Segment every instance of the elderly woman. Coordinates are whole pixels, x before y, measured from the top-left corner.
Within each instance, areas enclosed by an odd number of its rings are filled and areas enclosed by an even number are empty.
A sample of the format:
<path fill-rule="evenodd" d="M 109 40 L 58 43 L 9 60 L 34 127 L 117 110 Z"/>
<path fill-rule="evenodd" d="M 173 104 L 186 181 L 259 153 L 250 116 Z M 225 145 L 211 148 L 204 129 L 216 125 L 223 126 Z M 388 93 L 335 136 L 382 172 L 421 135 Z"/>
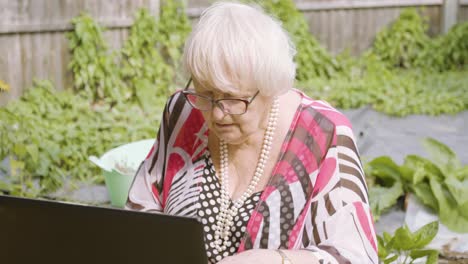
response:
<path fill-rule="evenodd" d="M 191 78 L 186 88 L 170 97 L 166 105 L 156 142 L 137 172 L 127 203 L 127 209 L 162 212 L 167 214 L 197 217 L 204 226 L 207 255 L 210 263 L 377 263 L 377 247 L 363 171 L 349 121 L 339 112 L 323 101 L 317 101 L 292 88 L 295 77 L 294 48 L 288 36 L 279 23 L 258 8 L 238 3 L 216 3 L 205 11 L 187 41 L 184 53 L 184 63 Z"/>

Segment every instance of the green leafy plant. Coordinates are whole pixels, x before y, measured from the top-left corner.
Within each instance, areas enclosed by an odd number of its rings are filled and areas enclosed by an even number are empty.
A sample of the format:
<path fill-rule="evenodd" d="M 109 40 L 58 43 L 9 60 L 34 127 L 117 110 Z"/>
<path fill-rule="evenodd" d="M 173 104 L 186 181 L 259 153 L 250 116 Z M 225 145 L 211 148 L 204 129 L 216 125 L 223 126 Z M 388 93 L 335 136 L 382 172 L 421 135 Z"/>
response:
<path fill-rule="evenodd" d="M 147 11 L 141 10 L 137 13 L 129 37 L 121 51 L 110 51 L 102 36 L 102 28 L 88 15 L 83 14 L 73 20 L 74 30 L 67 35 L 72 55 L 70 66 L 74 79 L 74 91 L 57 92 L 49 81 L 39 81 L 19 100 L 0 108 L 0 160 L 7 158 L 10 163 L 10 170 L 5 172 L 9 177 L 7 182 L 0 182 L 0 187 L 18 195 L 35 196 L 47 194 L 60 187 L 66 177 L 78 181 L 103 182 L 98 169 L 87 161 L 88 155 L 100 155 L 111 148 L 131 141 L 154 137 L 167 93 L 182 81 L 180 63 L 182 46 L 191 26 L 185 12 L 183 2 L 178 0 L 164 0 L 159 20 L 151 17 Z M 450 59 L 444 60 L 444 69 L 458 69 L 439 73 L 419 68 L 402 70 L 388 65 L 382 58 L 371 51 L 356 59 L 344 54 L 333 58 L 309 33 L 306 22 L 291 0 L 269 1 L 260 3 L 283 22 L 297 46 L 298 78 L 305 91 L 314 97 L 327 100 L 338 107 L 353 108 L 371 104 L 378 111 L 401 116 L 413 113 L 431 114 L 456 113 L 468 108 L 468 75 L 463 67 L 466 61 L 463 48 L 466 42 L 466 26 L 455 27 L 452 32 L 444 36 L 446 44 L 453 40 L 458 44 L 446 45 Z M 465 185 L 465 169 L 461 167 L 451 172 L 443 170 L 444 177 L 417 176 L 415 184 L 407 185 L 415 179 L 401 176 L 403 172 L 411 170 L 394 164 L 388 166 L 399 167 L 400 177 L 389 178 L 384 182 L 377 176 L 375 189 L 370 190 L 371 197 L 376 198 L 372 208 L 380 213 L 405 193 L 413 191 L 426 203 L 437 204 L 436 210 L 444 215 L 445 222 L 451 221 L 448 217 L 466 212 L 458 208 L 465 208 L 464 189 L 456 189 Z M 4 91 L 8 86 L 0 83 Z M 452 179 L 448 174 L 459 175 Z M 387 164 L 384 158 L 380 163 Z"/>
<path fill-rule="evenodd" d="M 307 21 L 304 16 L 296 7 L 294 1 L 290 0 L 271 0 L 267 1 L 257 1 L 267 11 L 282 21 L 284 27 L 289 33 L 296 46 L 297 54 L 295 59 L 297 64 L 297 80 L 301 81 L 310 80 L 316 78 L 323 78 L 328 79 L 335 75 L 340 70 L 340 66 L 337 61 L 310 33 Z"/>
<path fill-rule="evenodd" d="M 72 57 L 69 66 L 73 73 L 74 79 L 74 89 L 89 98 L 94 102 L 102 101 L 113 102 L 119 102 L 124 100 L 130 96 L 130 92 L 125 90 L 119 77 L 119 72 L 116 65 L 115 56 L 109 52 L 107 43 L 103 40 L 101 27 L 87 14 L 83 14 L 71 20 L 75 30 L 67 34 Z"/>
<path fill-rule="evenodd" d="M 386 232 L 384 232 L 382 236 L 378 236 L 378 253 L 379 257 L 385 264 L 390 263 L 398 263 L 402 264 L 411 263 L 415 260 L 423 257 L 427 257 L 426 262 L 424 263 L 431 264 L 437 263 L 438 257 L 438 250 L 424 249 L 425 246 L 431 242 L 438 232 L 438 222 L 436 221 L 425 225 L 413 233 L 409 229 L 406 225 L 401 227 L 396 230 L 393 236 Z"/>
<path fill-rule="evenodd" d="M 38 81 L 20 99 L 0 108 L 0 129 L 1 135 L 0 160 L 9 160 L 9 170 L 1 169 L 8 176 L 6 181 L 0 183 L 0 188 L 21 196 L 41 196 L 49 194 L 59 188 L 66 179 L 79 182 L 103 182 L 99 170 L 87 160 L 89 155 L 99 155 L 112 148 L 132 141 L 154 137 L 164 102 L 174 80 L 173 65 L 169 65 L 165 60 L 177 61 L 181 55 L 174 50 L 180 50 L 183 40 L 179 38 L 188 32 L 185 27 L 180 27 L 186 20 L 178 21 L 166 15 L 164 20 L 167 26 L 174 25 L 171 29 L 163 28 L 171 33 L 164 37 L 159 35 L 162 30 L 146 10 L 140 10 L 137 15 L 129 37 L 121 53 L 117 52 L 111 53 L 102 36 L 102 29 L 88 14 L 83 14 L 72 20 L 74 30 L 67 34 L 72 56 L 70 66 L 74 79 L 73 94 L 69 91 L 57 92 L 49 81 Z M 185 15 L 179 2 L 168 1 L 169 6 L 163 9 L 171 14 Z M 163 47 L 170 51 L 168 58 L 162 58 L 157 51 Z"/>
<path fill-rule="evenodd" d="M 438 37 L 431 41 L 427 49 L 423 50 L 421 57 L 422 57 L 421 62 L 419 66 L 437 70 L 437 71 L 458 70 L 465 69 L 468 62 L 468 22 L 464 22 L 456 25 L 451 28 L 447 34 Z"/>
<path fill-rule="evenodd" d="M 135 21 L 130 30 L 130 34 L 121 52 L 109 53 L 108 46 L 102 36 L 102 29 L 88 14 L 83 14 L 73 19 L 74 30 L 68 36 L 72 58 L 69 66 L 73 73 L 75 89 L 93 100 L 93 102 L 103 101 L 116 103 L 128 100 L 137 100 L 143 108 L 152 103 L 148 101 L 155 96 L 166 96 L 174 91 L 175 83 L 182 80 L 180 65 L 183 44 L 191 28 L 188 18 L 185 13 L 185 7 L 182 1 L 176 0 L 167 0 L 162 3 L 159 22 L 145 9 L 141 9 L 136 13 Z"/>
<path fill-rule="evenodd" d="M 186 14 L 185 2 L 181 0 L 161 0 L 161 9 L 158 24 L 158 46 L 164 58 L 167 60 L 168 64 L 172 66 L 176 74 L 174 82 L 180 84 L 186 81 L 183 77 L 181 63 L 182 52 L 184 45 L 186 39 L 191 30 L 191 24 Z"/>
<path fill-rule="evenodd" d="M 427 19 L 423 17 L 414 9 L 406 9 L 392 25 L 378 33 L 373 48 L 358 58 L 353 58 L 345 53 L 336 56 L 340 69 L 332 79 L 322 78 L 314 78 L 299 82 L 298 86 L 313 97 L 326 100 L 336 107 L 345 108 L 355 108 L 370 105 L 378 111 L 395 116 L 405 116 L 411 114 L 418 114 L 437 115 L 445 113 L 455 114 L 468 108 L 468 75 L 464 66 L 468 56 L 466 51 L 468 28 L 462 24 L 455 26 L 449 33 L 434 40 L 426 36 L 427 26 Z"/>
<path fill-rule="evenodd" d="M 427 18 L 420 15 L 416 9 L 409 8 L 402 11 L 398 19 L 389 27 L 384 29 L 377 34 L 373 48 L 373 52 L 380 57 L 382 61 L 386 62 L 390 65 L 396 67 L 409 68 L 415 65 L 420 55 L 420 51 L 425 49 L 430 39 L 427 35 L 428 23 Z"/>
<path fill-rule="evenodd" d="M 375 179 L 375 184 L 370 187 L 369 195 L 371 203 L 371 207 L 376 218 L 385 210 L 394 205 L 399 197 L 409 192 L 414 193 L 419 200 L 439 215 L 440 221 L 450 229 L 456 232 L 460 232 L 464 233 L 468 232 L 468 166 L 462 166 L 460 162 L 453 151 L 445 145 L 435 139 L 427 138 L 422 143 L 430 155 L 430 160 L 416 155 L 408 155 L 401 166 L 396 165 L 389 157 L 379 157 L 366 164 L 366 174 L 370 177 Z"/>
<path fill-rule="evenodd" d="M 388 157 L 384 156 L 375 159 L 367 164 L 371 169 L 371 174 L 374 179 L 378 179 L 379 183 L 372 186 L 369 190 L 370 203 L 375 221 L 379 219 L 380 215 L 395 204 L 400 197 L 404 195 L 404 191 L 401 176 L 400 167 L 396 164 Z"/>
<path fill-rule="evenodd" d="M 156 96 L 168 96 L 172 90 L 174 78 L 174 71 L 172 67 L 168 65 L 157 49 L 158 37 L 158 28 L 156 20 L 146 9 L 140 9 L 136 14 L 135 20 L 130 30 L 130 34 L 121 52 L 121 77 L 132 92 L 132 98 L 136 99 L 145 110 L 154 101 Z"/>
<path fill-rule="evenodd" d="M 445 113 L 455 114 L 468 108 L 468 75 L 466 69 L 468 27 L 463 24 L 457 25 L 447 34 L 433 40 L 426 35 L 427 25 L 427 19 L 420 16 L 416 9 L 406 9 L 401 15 L 391 26 L 378 33 L 373 48 L 358 58 L 354 58 L 344 53 L 335 58 L 340 66 L 340 71 L 335 71 L 333 78 L 312 78 L 298 82 L 298 86 L 311 96 L 316 98 L 323 99 L 340 108 L 355 108 L 370 105 L 378 111 L 397 116 L 405 116 L 411 114 L 418 114 L 437 115 Z"/>
<path fill-rule="evenodd" d="M 299 87 L 312 97 L 325 100 L 333 105 L 344 109 L 361 107 L 369 105 L 380 112 L 395 116 L 405 116 L 411 114 L 439 115 L 444 113 L 455 114 L 468 108 L 468 75 L 466 71 L 453 71 L 440 73 L 430 72 L 420 69 L 410 69 L 406 70 L 396 69 L 390 69 L 374 54 L 369 53 L 357 59 L 344 57 L 340 59 L 346 67 L 346 72 L 329 80 L 320 78 L 298 83 Z"/>
<path fill-rule="evenodd" d="M 379 32 L 373 45 L 372 52 L 378 56 L 381 60 L 391 67 L 404 68 L 416 67 L 429 70 L 443 71 L 464 69 L 468 60 L 468 22 L 460 23 L 452 27 L 448 33 L 435 38 L 431 38 L 426 34 L 428 29 L 428 21 L 427 17 L 421 16 L 419 12 L 415 9 L 410 8 L 403 11 L 397 20 L 388 27 Z"/>
<path fill-rule="evenodd" d="M 75 95 L 68 91 L 56 91 L 51 83 L 47 81 L 36 81 L 33 88 L 28 89 L 19 101 L 13 101 L 5 107 L 0 108 L 0 160 L 7 158 L 10 163 L 10 171 L 7 171 L 8 181 L 1 184 L 3 188 L 16 195 L 25 196 L 41 196 L 49 194 L 61 187 L 66 178 L 76 182 L 90 182 L 101 183 L 103 179 L 98 168 L 88 161 L 88 155 L 100 155 L 112 148 L 132 141 L 154 137 L 164 102 L 162 99 L 156 99 L 146 115 L 137 104 L 119 104 L 111 107 L 111 104 L 92 104 L 81 96 Z"/>

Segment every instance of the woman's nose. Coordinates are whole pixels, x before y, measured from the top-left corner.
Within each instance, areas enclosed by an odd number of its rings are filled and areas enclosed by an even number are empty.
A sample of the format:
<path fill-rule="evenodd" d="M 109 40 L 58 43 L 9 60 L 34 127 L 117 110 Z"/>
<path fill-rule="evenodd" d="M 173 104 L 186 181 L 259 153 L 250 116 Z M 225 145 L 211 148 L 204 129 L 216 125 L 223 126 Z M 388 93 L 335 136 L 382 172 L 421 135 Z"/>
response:
<path fill-rule="evenodd" d="M 221 108 L 222 106 L 218 104 L 214 104 L 211 110 L 211 113 L 214 120 L 219 121 L 223 119 L 225 115 L 224 111 Z"/>

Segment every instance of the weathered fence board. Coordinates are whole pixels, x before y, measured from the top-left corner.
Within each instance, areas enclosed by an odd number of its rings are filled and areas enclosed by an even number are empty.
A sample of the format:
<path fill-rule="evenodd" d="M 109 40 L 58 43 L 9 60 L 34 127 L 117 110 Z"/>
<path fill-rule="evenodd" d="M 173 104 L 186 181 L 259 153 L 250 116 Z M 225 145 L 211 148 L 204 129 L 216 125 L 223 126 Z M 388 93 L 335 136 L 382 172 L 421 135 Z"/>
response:
<path fill-rule="evenodd" d="M 460 0 L 460 7 L 458 11 L 458 21 L 460 22 L 464 21 L 468 21 L 468 0 Z"/>
<path fill-rule="evenodd" d="M 326 10 L 345 9 L 378 8 L 398 7 L 419 6 L 441 5 L 443 2 L 443 0 L 335 0 L 331 1 L 327 0 L 317 0 L 313 1 L 307 0 L 296 0 L 297 6 L 300 10 L 305 11 L 321 11 Z"/>
<path fill-rule="evenodd" d="M 72 77 L 68 67 L 70 59 L 68 44 L 65 34 L 72 29 L 70 21 L 82 12 L 89 12 L 100 24 L 108 29 L 104 32 L 104 36 L 111 49 L 117 49 L 121 47 L 128 34 L 128 29 L 131 25 L 136 10 L 142 7 L 148 8 L 152 14 L 157 15 L 159 11 L 159 0 L 21 0 L 0 0 L 0 79 L 9 84 L 11 88 L 10 92 L 0 94 L 0 105 L 4 105 L 8 101 L 19 96 L 32 85 L 33 79 L 48 79 L 52 81 L 57 89 L 64 89 L 69 88 L 72 82 Z"/>
<path fill-rule="evenodd" d="M 128 30 L 132 23 L 135 11 L 141 7 L 147 7 L 153 15 L 159 14 L 160 0 L 4 0 L 0 0 L 0 78 L 11 86 L 10 92 L 0 94 L 0 106 L 13 98 L 17 98 L 31 85 L 34 78 L 51 80 L 59 90 L 71 87 L 72 79 L 71 74 L 67 67 L 70 60 L 70 56 L 65 33 L 73 28 L 69 21 L 84 11 L 91 14 L 100 24 L 109 29 L 103 34 L 113 50 L 121 47 L 128 34 Z M 347 49 L 353 54 L 359 54 L 370 46 L 379 30 L 393 21 L 404 8 L 411 6 L 424 7 L 424 14 L 429 17 L 430 26 L 429 33 L 435 35 L 441 32 L 442 17 L 444 0 L 296 0 L 297 6 L 304 14 L 309 24 L 311 33 L 326 47 L 335 54 Z M 213 0 L 189 0 L 187 14 L 195 21 L 203 9 L 210 4 Z M 457 21 L 468 21 L 468 0 L 459 0 Z"/>
<path fill-rule="evenodd" d="M 310 26 L 311 33 L 325 46 L 333 53 L 336 54 L 346 49 L 352 54 L 358 54 L 369 48 L 374 39 L 377 32 L 397 18 L 403 8 L 399 7 L 388 7 L 384 8 L 373 8 L 375 9 L 366 8 L 326 10 L 320 11 L 316 10 L 303 12 Z M 434 6 L 427 6 L 422 12 L 429 17 L 430 25 L 429 34 L 434 35 L 440 33 L 440 7 Z"/>

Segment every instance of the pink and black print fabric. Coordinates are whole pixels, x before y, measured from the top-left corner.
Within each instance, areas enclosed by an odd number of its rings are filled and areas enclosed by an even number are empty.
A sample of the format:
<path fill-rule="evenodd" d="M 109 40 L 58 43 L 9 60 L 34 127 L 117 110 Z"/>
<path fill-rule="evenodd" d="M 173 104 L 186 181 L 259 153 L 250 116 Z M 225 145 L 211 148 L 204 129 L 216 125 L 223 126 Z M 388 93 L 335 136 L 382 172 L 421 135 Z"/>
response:
<path fill-rule="evenodd" d="M 237 252 L 257 248 L 279 249 L 277 248 L 311 250 L 322 263 L 378 263 L 376 237 L 369 205 L 367 189 L 362 166 L 349 121 L 346 117 L 325 102 L 312 100 L 299 91 L 294 90 L 302 96 L 302 101 L 296 112 L 287 136 L 282 146 L 280 157 L 267 184 L 251 214 L 238 248 Z M 189 105 L 179 91 L 168 100 L 154 146 L 138 170 L 129 194 L 127 209 L 163 212 L 169 214 L 197 217 L 203 177 L 207 164 L 205 157 L 209 154 L 208 145 L 208 128 L 201 113 Z"/>
<path fill-rule="evenodd" d="M 216 175 L 210 156 L 206 156 L 206 163 L 207 165 L 204 170 L 204 174 L 202 180 L 201 190 L 198 202 L 200 206 L 197 212 L 198 218 L 203 225 L 205 240 L 205 247 L 209 263 L 216 263 L 228 256 L 234 255 L 238 250 L 242 238 L 245 233 L 248 221 L 249 221 L 252 211 L 260 199 L 261 191 L 252 194 L 239 209 L 238 213 L 233 220 L 234 224 L 231 228 L 231 233 L 230 240 L 228 241 L 226 250 L 218 252 L 214 244 L 216 217 L 219 212 L 221 202 L 220 201 L 221 185 Z"/>

